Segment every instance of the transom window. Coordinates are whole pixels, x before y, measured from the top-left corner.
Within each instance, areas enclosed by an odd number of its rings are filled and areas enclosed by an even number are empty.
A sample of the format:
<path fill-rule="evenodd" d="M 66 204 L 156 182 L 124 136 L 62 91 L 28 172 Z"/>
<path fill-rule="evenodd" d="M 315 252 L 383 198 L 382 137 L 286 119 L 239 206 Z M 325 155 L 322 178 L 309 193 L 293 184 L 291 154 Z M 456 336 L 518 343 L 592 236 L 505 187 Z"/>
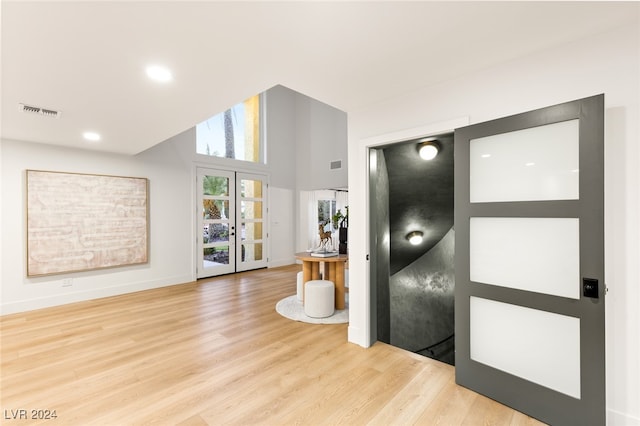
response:
<path fill-rule="evenodd" d="M 209 118 L 196 126 L 196 150 L 197 154 L 254 162 L 264 163 L 262 152 L 262 138 L 260 128 L 260 118 L 261 114 L 260 95 L 256 95 L 246 100 L 237 104 L 225 111 Z"/>

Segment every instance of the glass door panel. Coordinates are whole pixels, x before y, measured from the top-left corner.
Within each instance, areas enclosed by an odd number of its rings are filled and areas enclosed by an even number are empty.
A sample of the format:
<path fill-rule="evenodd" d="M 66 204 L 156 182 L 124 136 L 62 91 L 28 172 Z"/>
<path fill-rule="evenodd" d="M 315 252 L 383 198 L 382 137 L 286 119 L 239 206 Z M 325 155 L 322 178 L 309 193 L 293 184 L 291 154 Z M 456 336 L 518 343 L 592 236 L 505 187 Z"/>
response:
<path fill-rule="evenodd" d="M 524 218 L 502 217 L 470 217 L 470 282 L 489 284 L 540 293 L 579 299 L 580 293 L 579 218 Z"/>
<path fill-rule="evenodd" d="M 541 200 L 561 200 L 578 199 L 579 185 L 579 120 L 575 119 L 566 121 L 487 136 L 470 140 L 470 202 L 530 201 Z"/>
<path fill-rule="evenodd" d="M 212 219 L 212 220 L 219 219 L 228 219 L 229 213 L 229 200 L 203 199 L 203 216 L 205 220 Z"/>
<path fill-rule="evenodd" d="M 241 261 L 246 263 L 260 261 L 264 260 L 263 253 L 263 247 L 262 243 L 248 244 L 250 243 L 243 243 L 242 246 Z"/>
<path fill-rule="evenodd" d="M 581 395 L 580 383 L 580 318 L 533 309 L 473 296 L 470 299 L 470 358 L 473 360 L 565 394 L 579 399 Z"/>
<path fill-rule="evenodd" d="M 202 192 L 204 195 L 215 196 L 229 196 L 229 176 L 216 176 L 204 175 L 202 182 Z"/>
<path fill-rule="evenodd" d="M 240 210 L 242 219 L 262 219 L 263 215 L 263 209 L 262 202 L 256 201 L 241 201 L 241 206 Z"/>
<path fill-rule="evenodd" d="M 209 223 L 204 225 L 204 236 L 203 242 L 204 244 L 220 242 L 226 242 L 228 245 L 229 239 L 229 223 Z"/>
<path fill-rule="evenodd" d="M 241 225 L 241 237 L 242 241 L 248 240 L 253 241 L 262 239 L 263 233 L 263 226 L 262 222 L 243 222 Z"/>

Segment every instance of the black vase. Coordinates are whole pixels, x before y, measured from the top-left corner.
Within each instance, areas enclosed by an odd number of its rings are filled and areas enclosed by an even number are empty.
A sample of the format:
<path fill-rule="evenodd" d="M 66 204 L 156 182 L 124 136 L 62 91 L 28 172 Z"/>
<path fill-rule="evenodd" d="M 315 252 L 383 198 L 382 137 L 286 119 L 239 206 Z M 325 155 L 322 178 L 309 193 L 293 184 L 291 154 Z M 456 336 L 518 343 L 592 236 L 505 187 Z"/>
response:
<path fill-rule="evenodd" d="M 347 254 L 347 240 L 348 228 L 344 227 L 340 227 L 339 230 L 339 254 Z"/>

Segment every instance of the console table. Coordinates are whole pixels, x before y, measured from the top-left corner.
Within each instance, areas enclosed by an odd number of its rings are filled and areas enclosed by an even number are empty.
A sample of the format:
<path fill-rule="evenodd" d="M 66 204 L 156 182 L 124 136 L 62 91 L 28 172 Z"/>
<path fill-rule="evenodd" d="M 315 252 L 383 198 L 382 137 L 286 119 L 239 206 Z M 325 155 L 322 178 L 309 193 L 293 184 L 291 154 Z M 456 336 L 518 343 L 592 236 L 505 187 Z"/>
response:
<path fill-rule="evenodd" d="M 316 280 L 320 279 L 320 262 L 324 262 L 324 279 L 333 281 L 335 285 L 335 309 L 340 310 L 345 309 L 345 274 L 344 276 L 345 265 L 348 259 L 348 255 L 344 254 L 340 254 L 336 256 L 326 257 L 315 257 L 307 252 L 295 253 L 296 259 L 301 260 L 303 265 L 303 283 L 312 280 Z M 303 301 L 304 299 L 304 283 L 303 285 Z"/>

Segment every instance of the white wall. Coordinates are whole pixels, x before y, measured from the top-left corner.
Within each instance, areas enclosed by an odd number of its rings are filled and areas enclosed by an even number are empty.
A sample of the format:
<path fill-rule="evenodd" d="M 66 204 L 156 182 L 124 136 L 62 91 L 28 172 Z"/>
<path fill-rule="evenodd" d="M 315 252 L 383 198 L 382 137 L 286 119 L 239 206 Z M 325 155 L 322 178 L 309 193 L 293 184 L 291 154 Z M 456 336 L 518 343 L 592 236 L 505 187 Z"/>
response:
<path fill-rule="evenodd" d="M 349 180 L 351 217 L 367 217 L 367 159 L 363 145 L 381 135 L 397 133 L 416 127 L 434 125 L 467 116 L 471 124 L 601 93 L 605 93 L 605 198 L 605 247 L 606 281 L 610 290 L 606 300 L 607 366 L 607 399 L 608 423 L 614 425 L 640 425 L 640 285 L 640 193 L 639 104 L 640 94 L 639 35 L 637 22 L 635 25 L 548 50 L 417 91 L 349 114 Z M 368 309 L 367 264 L 365 257 L 368 252 L 365 221 L 350 220 L 350 290 L 351 294 L 349 340 L 363 346 L 368 346 Z"/>
<path fill-rule="evenodd" d="M 295 191 L 288 189 L 270 186 L 269 195 L 269 219 L 270 223 L 269 230 L 269 267 L 276 267 L 295 263 L 295 244 L 296 226 L 295 214 L 296 212 L 294 203 L 295 197 Z"/>
<path fill-rule="evenodd" d="M 268 161 L 273 171 L 280 176 L 272 176 L 272 183 L 283 188 L 295 188 L 299 190 L 315 190 L 347 186 L 347 118 L 346 113 L 300 93 L 282 86 L 275 86 L 267 91 L 266 101 L 268 106 L 267 119 L 267 133 Z M 330 161 L 342 160 L 342 169 L 330 170 Z"/>
<path fill-rule="evenodd" d="M 272 172 L 270 183 L 276 187 L 294 189 L 296 186 L 296 171 L 297 151 L 295 130 L 296 126 L 296 97 L 300 95 L 295 92 L 282 86 L 277 86 L 268 90 L 264 96 L 267 110 L 266 138 L 267 154 L 267 161 Z"/>
<path fill-rule="evenodd" d="M 296 101 L 296 150 L 297 190 L 316 190 L 345 187 L 347 182 L 347 118 L 346 113 L 318 101 L 305 96 L 297 96 Z M 342 160 L 342 169 L 330 170 L 330 161 Z"/>
<path fill-rule="evenodd" d="M 39 144 L 2 140 L 2 196 L 3 202 L 2 235 L 2 314 L 10 313 L 158 287 L 193 280 L 191 250 L 194 232 L 189 219 L 191 215 L 191 192 L 184 189 L 190 187 L 190 173 L 176 157 L 165 157 L 165 161 L 149 162 L 140 158 L 48 146 Z M 25 217 L 25 169 L 146 177 L 149 179 L 150 230 L 150 255 L 148 264 L 92 271 L 32 278 L 26 278 Z M 62 280 L 66 278 L 73 278 L 73 286 L 63 288 Z"/>

